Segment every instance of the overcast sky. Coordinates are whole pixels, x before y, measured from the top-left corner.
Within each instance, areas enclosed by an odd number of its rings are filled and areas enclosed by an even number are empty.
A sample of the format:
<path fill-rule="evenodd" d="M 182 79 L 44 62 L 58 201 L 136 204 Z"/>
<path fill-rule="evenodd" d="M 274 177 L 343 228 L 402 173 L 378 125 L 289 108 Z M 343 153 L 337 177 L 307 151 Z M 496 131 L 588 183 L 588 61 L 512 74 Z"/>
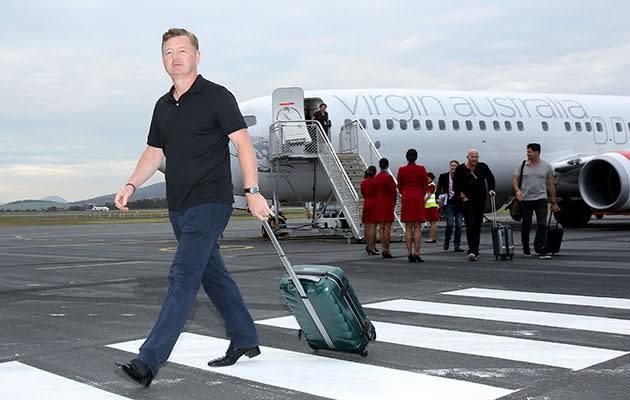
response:
<path fill-rule="evenodd" d="M 560 92 L 628 95 L 630 91 L 630 3 L 624 0 L 482 1 L 394 1 L 223 1 L 49 1 L 3 1 L 0 13 L 0 158 L 0 203 L 58 195 L 73 201 L 115 192 L 126 180 L 145 145 L 150 116 L 156 99 L 172 85 L 162 68 L 160 50 L 161 34 L 170 27 L 184 27 L 198 34 L 202 58 L 199 70 L 205 77 L 231 89 L 239 101 L 270 94 L 275 87 L 300 86 L 306 89 L 389 87 L 431 89 Z M 148 184 L 163 179 L 160 172 Z"/>

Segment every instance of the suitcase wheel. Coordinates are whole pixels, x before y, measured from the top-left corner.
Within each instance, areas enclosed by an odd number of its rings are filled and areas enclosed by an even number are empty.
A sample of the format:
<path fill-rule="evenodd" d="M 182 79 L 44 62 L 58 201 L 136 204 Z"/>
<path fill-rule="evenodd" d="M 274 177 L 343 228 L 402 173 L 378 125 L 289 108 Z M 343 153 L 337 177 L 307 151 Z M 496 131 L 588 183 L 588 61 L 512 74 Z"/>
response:
<path fill-rule="evenodd" d="M 368 352 L 367 349 L 365 349 L 361 352 L 360 353 L 361 357 L 365 358 L 368 356 Z"/>
<path fill-rule="evenodd" d="M 509 257 L 510 260 L 513 260 L 513 257 L 515 256 L 511 255 Z"/>

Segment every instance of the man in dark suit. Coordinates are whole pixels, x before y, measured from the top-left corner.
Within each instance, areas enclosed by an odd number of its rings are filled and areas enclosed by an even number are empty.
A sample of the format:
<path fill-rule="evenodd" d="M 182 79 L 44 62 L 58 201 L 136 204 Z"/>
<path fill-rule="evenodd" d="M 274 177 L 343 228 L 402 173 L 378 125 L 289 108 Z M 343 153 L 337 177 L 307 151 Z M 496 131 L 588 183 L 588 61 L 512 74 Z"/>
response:
<path fill-rule="evenodd" d="M 443 249 L 448 251 L 451 237 L 453 233 L 453 226 L 455 229 L 453 243 L 455 252 L 463 252 L 460 246 L 461 242 L 461 238 L 463 211 L 459 199 L 455 197 L 454 186 L 454 179 L 455 171 L 459 164 L 458 160 L 452 160 L 449 164 L 450 171 L 440 175 L 438 180 L 437 195 L 439 204 L 444 208 L 447 226 L 446 227 Z"/>

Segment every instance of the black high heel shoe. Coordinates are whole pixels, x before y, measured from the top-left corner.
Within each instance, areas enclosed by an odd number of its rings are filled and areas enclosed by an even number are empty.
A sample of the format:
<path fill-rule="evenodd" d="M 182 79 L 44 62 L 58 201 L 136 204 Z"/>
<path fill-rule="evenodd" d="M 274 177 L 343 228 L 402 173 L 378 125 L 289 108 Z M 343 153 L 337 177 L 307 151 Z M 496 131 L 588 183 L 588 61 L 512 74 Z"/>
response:
<path fill-rule="evenodd" d="M 379 254 L 377 253 L 372 249 L 367 246 L 366 245 L 365 249 L 368 255 L 374 255 Z"/>
<path fill-rule="evenodd" d="M 412 263 L 416 262 L 415 256 L 411 254 L 409 254 L 408 257 L 408 261 Z"/>
<path fill-rule="evenodd" d="M 395 258 L 392 254 L 387 251 L 383 250 L 381 253 L 382 257 L 385 258 Z"/>

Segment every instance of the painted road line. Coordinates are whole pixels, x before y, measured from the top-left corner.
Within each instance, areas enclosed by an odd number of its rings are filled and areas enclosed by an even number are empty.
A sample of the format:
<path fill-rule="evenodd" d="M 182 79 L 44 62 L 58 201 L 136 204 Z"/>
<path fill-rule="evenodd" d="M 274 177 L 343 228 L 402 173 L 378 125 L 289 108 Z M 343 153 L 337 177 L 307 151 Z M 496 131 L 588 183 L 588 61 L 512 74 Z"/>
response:
<path fill-rule="evenodd" d="M 341 360 L 315 355 L 261 346 L 262 355 L 253 359 L 245 359 L 230 367 L 211 368 L 206 365 L 210 358 L 224 354 L 229 344 L 228 340 L 188 333 L 182 333 L 168 361 L 215 373 L 236 377 L 260 383 L 334 399 L 360 400 L 375 399 L 408 399 L 422 394 L 424 399 L 459 400 L 464 398 L 468 400 L 495 399 L 510 394 L 512 390 L 480 384 L 348 361 Z M 135 354 L 144 340 L 139 340 L 115 344 L 108 346 Z"/>
<path fill-rule="evenodd" d="M 47 267 L 40 267 L 34 269 L 36 270 L 54 270 L 67 269 L 82 268 L 86 268 L 106 266 L 131 265 L 136 264 L 155 263 L 155 261 L 139 260 L 135 261 L 122 261 L 118 262 L 96 263 L 92 263 L 71 265 L 67 265 Z"/>
<path fill-rule="evenodd" d="M 82 400 L 88 399 L 93 400 L 123 400 L 128 398 L 105 391 L 86 384 L 82 383 L 38 369 L 15 361 L 0 364 L 0 399 L 21 400 L 47 399 Z"/>
<path fill-rule="evenodd" d="M 428 349 L 444 351 L 510 360 L 578 370 L 628 354 L 627 352 L 519 338 L 465 332 L 396 324 L 384 322 L 372 321 L 377 333 L 377 341 Z M 293 316 L 282 317 L 256 321 L 257 324 L 297 330 L 299 325 Z"/>
<path fill-rule="evenodd" d="M 400 299 L 370 304 L 363 306 L 367 308 L 403 312 L 465 318 L 507 322 L 572 329 L 626 335 L 630 335 L 630 320 L 557 313 L 521 310 L 508 308 L 499 308 L 452 304 Z"/>
<path fill-rule="evenodd" d="M 630 310 L 630 299 L 605 297 L 545 293 L 517 291 L 477 288 L 471 288 L 467 289 L 459 290 L 440 293 L 447 295 L 461 296 L 481 298 L 547 303 L 597 307 L 622 309 L 626 309 Z"/>

